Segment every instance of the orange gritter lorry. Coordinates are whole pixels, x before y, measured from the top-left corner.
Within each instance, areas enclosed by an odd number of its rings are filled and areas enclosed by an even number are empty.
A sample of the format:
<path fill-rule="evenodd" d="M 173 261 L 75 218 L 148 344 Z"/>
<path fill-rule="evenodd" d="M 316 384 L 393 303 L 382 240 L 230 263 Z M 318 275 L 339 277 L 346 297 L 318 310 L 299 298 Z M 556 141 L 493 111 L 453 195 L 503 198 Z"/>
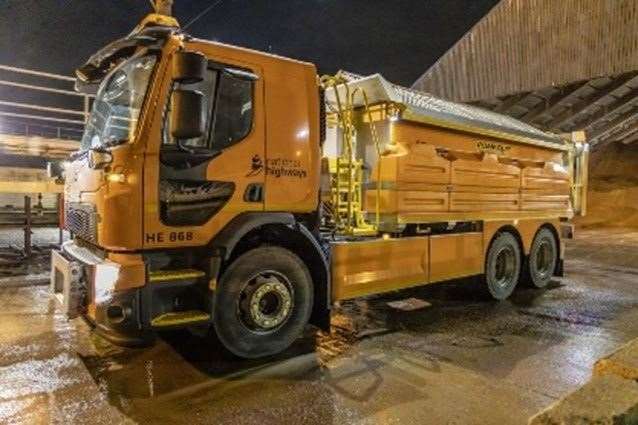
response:
<path fill-rule="evenodd" d="M 343 71 L 334 76 L 318 77 L 315 65 L 234 46 L 191 38 L 170 15 L 150 14 L 127 36 L 104 47 L 77 70 L 77 90 L 96 95 L 79 150 L 67 161 L 64 170 L 65 225 L 73 237 L 52 254 L 51 288 L 70 317 L 82 315 L 94 324 L 96 332 L 116 344 L 131 346 L 151 344 L 157 331 L 171 328 L 209 327 L 225 347 L 237 356 L 253 359 L 286 350 L 308 323 L 329 330 L 331 306 L 342 300 L 470 276 L 498 301 L 508 297 L 520 281 L 541 288 L 563 271 L 564 239 L 572 235 L 571 217 L 585 213 L 588 147 L 582 133 L 559 135 L 546 133 L 509 117 L 444 100 L 389 83 L 381 75 L 361 76 Z"/>

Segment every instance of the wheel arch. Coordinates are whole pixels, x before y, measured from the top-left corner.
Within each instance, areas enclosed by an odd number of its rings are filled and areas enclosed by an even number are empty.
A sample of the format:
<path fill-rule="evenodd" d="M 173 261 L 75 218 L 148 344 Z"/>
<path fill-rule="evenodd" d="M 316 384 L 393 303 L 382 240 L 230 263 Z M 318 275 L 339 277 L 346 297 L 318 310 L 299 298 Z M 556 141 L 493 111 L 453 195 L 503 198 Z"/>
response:
<path fill-rule="evenodd" d="M 307 266 L 312 278 L 314 291 L 314 299 L 310 322 L 323 330 L 329 329 L 330 323 L 330 273 L 327 253 L 313 234 L 291 214 L 285 213 L 247 213 L 239 216 L 230 222 L 211 242 L 211 247 L 222 260 L 217 271 L 218 276 L 236 258 L 243 253 L 251 249 L 264 244 L 280 246 L 289 250 L 297 255 Z"/>
<path fill-rule="evenodd" d="M 232 253 L 239 242 L 248 234 L 252 231 L 266 225 L 276 224 L 287 225 L 291 225 L 295 223 L 294 215 L 285 213 L 266 213 L 257 212 L 253 213 L 247 213 L 241 214 L 233 219 L 211 240 L 209 244 L 216 254 L 221 257 L 224 262 L 230 259 Z"/>

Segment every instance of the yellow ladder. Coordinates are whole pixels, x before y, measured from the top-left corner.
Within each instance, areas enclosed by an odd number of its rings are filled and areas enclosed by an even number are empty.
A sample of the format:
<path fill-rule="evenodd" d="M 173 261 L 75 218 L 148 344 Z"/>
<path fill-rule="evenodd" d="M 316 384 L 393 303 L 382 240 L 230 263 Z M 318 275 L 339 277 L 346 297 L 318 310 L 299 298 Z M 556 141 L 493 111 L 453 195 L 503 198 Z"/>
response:
<path fill-rule="evenodd" d="M 331 186 L 332 204 L 334 208 L 335 218 L 338 231 L 342 232 L 346 234 L 355 235 L 376 234 L 375 226 L 366 223 L 363 212 L 362 189 L 363 173 L 361 160 L 351 160 L 341 157 L 339 158 L 330 159 Z"/>

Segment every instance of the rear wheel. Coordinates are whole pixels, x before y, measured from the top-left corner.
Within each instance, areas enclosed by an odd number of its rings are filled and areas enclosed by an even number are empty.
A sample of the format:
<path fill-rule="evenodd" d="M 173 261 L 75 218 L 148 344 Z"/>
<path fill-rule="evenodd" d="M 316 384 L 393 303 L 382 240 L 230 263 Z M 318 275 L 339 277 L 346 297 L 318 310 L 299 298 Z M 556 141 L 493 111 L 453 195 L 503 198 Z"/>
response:
<path fill-rule="evenodd" d="M 530 251 L 527 270 L 527 281 L 533 286 L 539 288 L 543 288 L 550 282 L 555 270 L 558 259 L 558 255 L 556 239 L 552 231 L 546 228 L 541 228 L 534 238 Z"/>
<path fill-rule="evenodd" d="M 278 247 L 260 247 L 251 250 L 242 255 L 233 262 L 224 273 L 216 294 L 214 317 L 214 324 L 217 335 L 225 347 L 235 355 L 246 358 L 256 358 L 278 353 L 286 349 L 301 333 L 309 318 L 312 309 L 313 299 L 312 281 L 308 269 L 296 255 L 285 249 Z"/>
<path fill-rule="evenodd" d="M 518 282 L 521 269 L 521 252 L 517 239 L 510 233 L 504 232 L 499 234 L 495 237 L 490 245 L 486 258 L 485 271 L 485 281 L 488 291 L 493 298 L 499 300 L 503 300 L 509 297 L 514 290 Z"/>

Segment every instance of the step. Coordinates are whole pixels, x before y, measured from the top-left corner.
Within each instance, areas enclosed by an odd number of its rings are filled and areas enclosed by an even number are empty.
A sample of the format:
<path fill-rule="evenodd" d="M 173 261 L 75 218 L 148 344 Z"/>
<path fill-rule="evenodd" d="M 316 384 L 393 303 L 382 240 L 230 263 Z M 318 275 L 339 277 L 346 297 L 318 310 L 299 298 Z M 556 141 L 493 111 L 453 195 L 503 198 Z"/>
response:
<path fill-rule="evenodd" d="M 151 325 L 158 328 L 167 327 L 182 326 L 197 323 L 210 321 L 210 314 L 197 310 L 188 310 L 190 311 L 174 312 L 165 313 L 151 320 Z"/>
<path fill-rule="evenodd" d="M 151 271 L 149 274 L 149 282 L 154 283 L 168 282 L 186 280 L 191 280 L 198 279 L 205 276 L 205 274 L 203 271 L 194 269 L 180 269 L 176 270 L 165 270 Z"/>

